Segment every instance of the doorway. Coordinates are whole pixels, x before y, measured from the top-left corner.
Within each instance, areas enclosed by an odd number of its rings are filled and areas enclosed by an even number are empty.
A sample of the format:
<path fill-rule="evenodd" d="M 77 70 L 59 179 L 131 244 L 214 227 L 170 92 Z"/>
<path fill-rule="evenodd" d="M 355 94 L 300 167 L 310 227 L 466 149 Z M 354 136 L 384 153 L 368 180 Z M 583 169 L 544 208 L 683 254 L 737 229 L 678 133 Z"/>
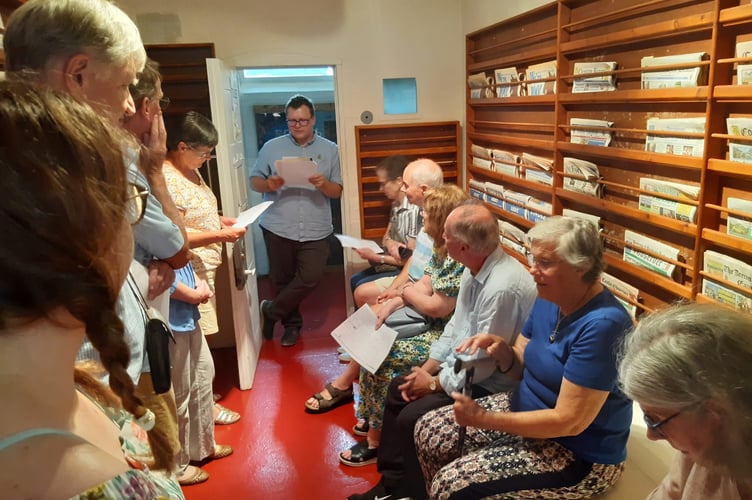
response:
<path fill-rule="evenodd" d="M 239 84 L 241 113 L 246 171 L 246 179 L 250 178 L 250 173 L 259 151 L 265 142 L 288 132 L 284 111 L 284 107 L 289 98 L 296 94 L 304 95 L 313 101 L 316 111 L 316 130 L 318 134 L 337 144 L 337 131 L 335 101 L 335 68 L 331 66 L 306 66 L 299 67 L 237 68 L 237 80 Z M 259 275 L 266 275 L 269 271 L 268 257 L 260 228 L 256 224 L 253 228 L 253 242 L 256 261 L 256 268 Z M 342 248 L 333 236 L 330 240 L 330 254 L 328 265 L 343 266 Z M 332 219 L 335 233 L 342 233 L 341 199 L 331 199 Z M 251 191 L 248 183 L 249 207 L 261 202 L 262 194 Z"/>

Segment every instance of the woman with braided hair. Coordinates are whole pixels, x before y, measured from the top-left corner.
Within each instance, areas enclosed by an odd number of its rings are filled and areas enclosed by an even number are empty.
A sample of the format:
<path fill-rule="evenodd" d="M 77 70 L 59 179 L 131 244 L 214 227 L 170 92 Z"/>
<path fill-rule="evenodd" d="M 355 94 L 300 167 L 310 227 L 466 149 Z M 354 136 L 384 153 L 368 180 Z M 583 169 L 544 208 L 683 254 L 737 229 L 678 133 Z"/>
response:
<path fill-rule="evenodd" d="M 154 425 L 154 416 L 134 393 L 134 384 L 127 372 L 129 352 L 115 307 L 117 296 L 128 272 L 133 253 L 132 226 L 142 217 L 145 206 L 145 189 L 128 182 L 121 145 L 125 143 L 121 133 L 90 108 L 65 95 L 17 81 L 0 82 L 0 174 L 3 179 L 0 198 L 0 224 L 5 239 L 0 247 L 0 398 L 6 411 L 0 412 L 0 490 L 17 498 L 169 498 L 167 494 L 143 468 L 126 460 L 118 440 L 119 430 L 96 402 L 79 389 L 74 380 L 74 360 L 85 335 L 92 341 L 109 373 L 109 385 L 138 423 L 147 431 Z"/>

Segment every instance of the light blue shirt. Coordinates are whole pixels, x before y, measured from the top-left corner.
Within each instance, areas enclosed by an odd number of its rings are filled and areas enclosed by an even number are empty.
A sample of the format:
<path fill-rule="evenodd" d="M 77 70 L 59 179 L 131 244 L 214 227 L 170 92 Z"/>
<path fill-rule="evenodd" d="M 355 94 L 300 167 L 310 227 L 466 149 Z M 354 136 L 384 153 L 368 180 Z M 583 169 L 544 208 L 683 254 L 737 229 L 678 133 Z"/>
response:
<path fill-rule="evenodd" d="M 416 245 L 411 258 L 408 269 L 408 274 L 411 281 L 415 282 L 420 280 L 425 274 L 425 268 L 429 261 L 433 252 L 433 239 L 421 228 L 416 239 Z"/>
<path fill-rule="evenodd" d="M 330 199 L 311 185 L 311 188 L 283 187 L 276 191 L 263 193 L 263 200 L 275 202 L 260 216 L 260 225 L 265 229 L 281 237 L 296 241 L 312 241 L 324 239 L 333 232 Z M 265 179 L 273 175 L 278 175 L 274 163 L 284 157 L 298 157 L 311 158 L 317 165 L 317 172 L 322 175 L 331 182 L 342 185 L 338 145 L 316 134 L 310 142 L 302 146 L 298 145 L 290 134 L 269 140 L 261 149 L 251 172 L 251 177 L 260 177 Z"/>
<path fill-rule="evenodd" d="M 448 394 L 454 391 L 461 392 L 465 377 L 465 370 L 455 374 L 454 369 L 456 357 L 455 348 L 464 340 L 479 333 L 491 333 L 503 337 L 511 344 L 521 330 L 532 308 L 537 294 L 535 283 L 525 268 L 515 259 L 498 247 L 486 260 L 477 274 L 473 276 L 468 267 L 464 270 L 454 314 L 438 340 L 431 345 L 429 358 L 442 362 L 439 377 L 441 386 Z M 475 384 L 493 393 L 514 389 L 516 382 L 501 373 L 490 364 L 490 370 L 476 370 Z"/>
<path fill-rule="evenodd" d="M 184 333 L 190 333 L 196 330 L 197 322 L 200 317 L 200 313 L 197 305 L 186 302 L 170 297 L 169 306 L 169 325 L 172 331 L 177 334 Z M 196 284 L 194 270 L 190 262 L 182 268 L 175 270 L 175 279 L 170 289 L 170 295 L 174 292 L 180 282 L 192 289 L 196 289 Z"/>

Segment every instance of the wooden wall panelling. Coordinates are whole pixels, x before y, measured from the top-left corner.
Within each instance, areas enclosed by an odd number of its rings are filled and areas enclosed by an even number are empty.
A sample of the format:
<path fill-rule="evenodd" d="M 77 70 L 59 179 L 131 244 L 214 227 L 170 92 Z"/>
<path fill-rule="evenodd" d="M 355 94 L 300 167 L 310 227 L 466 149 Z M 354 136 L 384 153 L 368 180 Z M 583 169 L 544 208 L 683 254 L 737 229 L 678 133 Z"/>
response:
<path fill-rule="evenodd" d="M 403 155 L 412 160 L 420 158 L 431 158 L 443 168 L 445 182 L 459 185 L 461 140 L 459 121 L 404 124 L 355 126 L 358 178 L 360 201 L 361 237 L 380 241 L 388 225 L 391 204 L 381 191 L 376 174 L 376 165 L 385 158 L 392 155 Z"/>
<path fill-rule="evenodd" d="M 468 179 L 495 182 L 513 190 L 550 198 L 553 214 L 572 209 L 600 216 L 610 273 L 640 288 L 643 310 L 651 310 L 678 299 L 696 299 L 703 280 L 703 252 L 711 247 L 743 261 L 751 261 L 751 241 L 726 235 L 727 196 L 752 199 L 752 167 L 729 160 L 726 116 L 752 115 L 752 86 L 736 86 L 736 65 L 752 63 L 752 58 L 735 58 L 735 43 L 752 39 L 752 5 L 735 0 L 654 0 L 628 5 L 607 0 L 560 0 L 467 36 L 467 76 L 483 71 L 490 77 L 498 67 L 515 66 L 521 73 L 528 64 L 557 59 L 556 93 L 552 95 L 473 99 L 468 88 L 467 165 Z M 552 186 L 531 185 L 518 177 L 473 166 L 472 146 L 511 148 L 516 153 L 548 154 L 554 161 Z M 696 220 L 686 221 L 640 210 L 640 177 L 664 180 L 701 187 L 698 199 L 682 201 L 697 208 Z M 645 151 L 648 118 L 705 118 L 705 129 L 696 133 L 672 134 L 702 142 L 702 156 L 687 156 Z M 685 54 L 704 51 L 707 55 L 700 63 L 667 65 L 662 70 L 700 67 L 707 77 L 696 87 L 641 89 L 642 57 Z M 673 279 L 623 261 L 624 233 L 629 229 L 679 249 Z M 615 91 L 573 93 L 576 63 L 615 61 L 618 67 L 596 74 L 616 78 Z M 564 172 L 564 157 L 580 158 L 598 165 L 602 197 L 596 197 L 563 188 L 574 177 Z M 571 143 L 572 117 L 614 122 L 610 146 Z M 534 222 L 491 204 L 498 216 L 524 229 Z M 752 145 L 752 138 L 734 139 Z M 680 201 L 670 195 L 664 200 Z M 499 37 L 506 41 L 494 44 Z"/>

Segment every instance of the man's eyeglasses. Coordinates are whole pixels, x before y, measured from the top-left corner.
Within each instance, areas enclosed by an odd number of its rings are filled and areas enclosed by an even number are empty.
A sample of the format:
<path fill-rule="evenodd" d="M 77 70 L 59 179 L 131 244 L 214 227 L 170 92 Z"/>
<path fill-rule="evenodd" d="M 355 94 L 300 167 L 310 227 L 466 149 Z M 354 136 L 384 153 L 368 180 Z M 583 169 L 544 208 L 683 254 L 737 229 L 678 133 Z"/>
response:
<path fill-rule="evenodd" d="M 661 428 L 663 426 L 682 413 L 685 410 L 681 410 L 664 419 L 658 421 L 654 421 L 649 417 L 645 414 L 643 414 L 643 418 L 645 423 L 649 430 L 656 432 L 662 436 L 666 437 Z"/>
<path fill-rule="evenodd" d="M 168 97 L 163 97 L 159 99 L 159 106 L 162 111 L 165 111 L 168 107 L 171 101 Z"/>
<path fill-rule="evenodd" d="M 126 217 L 130 225 L 135 225 L 142 220 L 145 213 L 149 191 L 149 189 L 134 183 L 130 183 L 128 188 L 129 194 L 126 200 Z"/>
<path fill-rule="evenodd" d="M 289 127 L 296 126 L 306 126 L 310 123 L 311 119 L 297 119 L 299 120 L 291 119 L 287 119 L 287 123 Z"/>

